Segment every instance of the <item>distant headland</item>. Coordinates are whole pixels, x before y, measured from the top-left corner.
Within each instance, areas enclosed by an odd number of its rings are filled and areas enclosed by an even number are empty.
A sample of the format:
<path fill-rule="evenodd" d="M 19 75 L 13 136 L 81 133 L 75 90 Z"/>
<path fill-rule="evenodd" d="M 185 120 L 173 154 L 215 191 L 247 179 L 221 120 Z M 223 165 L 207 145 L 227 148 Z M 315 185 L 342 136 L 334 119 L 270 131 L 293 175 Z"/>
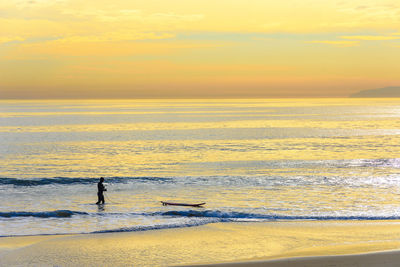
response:
<path fill-rule="evenodd" d="M 350 97 L 355 98 L 374 98 L 374 97 L 378 98 L 395 97 L 399 97 L 400 99 L 400 87 L 384 87 L 386 88 L 371 89 L 367 90 L 363 90 L 357 93 L 350 95 Z"/>

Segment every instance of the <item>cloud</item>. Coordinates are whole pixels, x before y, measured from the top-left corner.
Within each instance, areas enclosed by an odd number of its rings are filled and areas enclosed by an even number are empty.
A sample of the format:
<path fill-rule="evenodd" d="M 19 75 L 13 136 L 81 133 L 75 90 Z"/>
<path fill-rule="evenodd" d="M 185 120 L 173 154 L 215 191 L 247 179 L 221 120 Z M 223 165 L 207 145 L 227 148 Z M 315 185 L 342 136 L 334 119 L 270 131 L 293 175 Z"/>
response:
<path fill-rule="evenodd" d="M 20 36 L 0 36 L 0 44 L 9 43 L 9 42 L 18 41 L 23 41 L 26 39 Z"/>
<path fill-rule="evenodd" d="M 16 9 L 8 8 L 8 13 L 3 17 L 0 16 L 0 25 L 6 25 L 6 27 L 0 27 L 0 44 L 7 43 L 13 41 L 28 41 L 34 39 L 45 44 L 49 43 L 48 39 L 40 41 L 44 37 L 51 37 L 59 40 L 53 41 L 60 43 L 80 43 L 108 42 L 123 41 L 150 40 L 160 40 L 176 37 L 176 31 L 184 29 L 187 25 L 203 18 L 202 14 L 163 13 L 159 12 L 145 12 L 139 9 L 92 9 L 84 8 L 79 10 L 68 8 L 64 9 L 31 8 L 18 13 Z M 21 1 L 20 4 L 30 5 L 29 1 Z M 43 0 L 39 4 L 44 4 L 47 2 Z M 31 5 L 37 5 L 36 2 Z M 2 6 L 0 2 L 0 11 Z"/>
<path fill-rule="evenodd" d="M 196 21 L 200 20 L 204 18 L 204 15 L 202 14 L 197 14 L 181 15 L 173 13 L 155 13 L 150 16 L 150 17 L 155 18 L 168 19 L 172 19 L 182 21 Z"/>
<path fill-rule="evenodd" d="M 361 40 L 374 41 L 393 40 L 400 39 L 400 36 L 388 36 L 380 35 L 382 36 L 374 35 L 356 35 L 352 36 L 341 36 L 339 37 L 343 39 L 356 40 Z"/>
<path fill-rule="evenodd" d="M 82 20 L 80 19 L 97 21 L 101 23 L 108 23 L 112 22 L 119 23 L 125 21 L 129 21 L 139 23 L 145 23 L 149 25 L 156 25 L 161 22 L 166 24 L 175 23 L 193 22 L 201 20 L 204 18 L 204 14 L 179 14 L 171 12 L 167 13 L 149 13 L 144 11 L 140 9 L 113 9 L 109 10 L 105 9 L 85 9 L 81 10 L 71 9 L 65 9 L 61 11 L 61 15 L 66 15 L 70 19 L 75 19 Z"/>
<path fill-rule="evenodd" d="M 146 40 L 155 40 L 166 39 L 175 37 L 175 34 L 167 33 L 142 32 L 125 31 L 119 31 L 115 32 L 111 32 L 99 35 L 71 36 L 59 39 L 53 42 L 66 43 L 82 43 L 103 42 L 129 41 Z"/>
<path fill-rule="evenodd" d="M 379 1 L 356 0 L 351 1 L 344 1 L 338 4 L 337 10 L 342 13 L 350 15 L 356 18 L 361 21 L 368 23 L 368 21 L 373 22 L 378 22 L 382 20 L 389 20 L 396 21 L 400 12 L 400 8 L 399 4 L 395 1 L 384 3 L 376 3 Z"/>
<path fill-rule="evenodd" d="M 12 0 L 9 2 L 14 2 L 13 4 L 19 8 L 23 8 L 42 7 L 53 6 L 59 4 L 65 3 L 68 1 L 64 0 L 50 0 L 52 1 L 46 0 Z"/>
<path fill-rule="evenodd" d="M 322 40 L 306 41 L 306 43 L 315 43 L 332 45 L 338 47 L 349 47 L 358 46 L 360 45 L 360 41 L 382 41 L 395 40 L 400 39 L 399 33 L 393 33 L 390 35 L 355 35 L 341 36 L 338 38 L 342 39 L 346 39 L 344 40 Z"/>
<path fill-rule="evenodd" d="M 310 43 L 325 44 L 332 45 L 338 47 L 348 47 L 359 46 L 359 41 L 320 41 L 316 40 L 314 41 L 306 41 L 306 43 Z"/>

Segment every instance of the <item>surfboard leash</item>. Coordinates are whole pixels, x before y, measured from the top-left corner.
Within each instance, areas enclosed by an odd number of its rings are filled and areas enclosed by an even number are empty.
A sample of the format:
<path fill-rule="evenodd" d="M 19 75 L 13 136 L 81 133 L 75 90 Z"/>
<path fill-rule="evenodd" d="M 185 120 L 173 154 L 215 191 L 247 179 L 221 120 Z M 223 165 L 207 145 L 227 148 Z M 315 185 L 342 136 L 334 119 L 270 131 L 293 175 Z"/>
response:
<path fill-rule="evenodd" d="M 109 198 L 107 193 L 104 193 L 105 196 L 108 201 L 113 204 L 120 204 L 115 202 L 114 202 Z"/>

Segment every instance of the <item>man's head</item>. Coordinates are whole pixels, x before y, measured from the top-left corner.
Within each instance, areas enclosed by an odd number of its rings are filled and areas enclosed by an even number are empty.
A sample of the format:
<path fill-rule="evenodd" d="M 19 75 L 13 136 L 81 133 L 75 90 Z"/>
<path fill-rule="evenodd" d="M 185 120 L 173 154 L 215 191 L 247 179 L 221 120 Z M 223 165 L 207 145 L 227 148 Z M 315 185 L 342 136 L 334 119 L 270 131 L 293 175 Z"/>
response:
<path fill-rule="evenodd" d="M 104 178 L 102 176 L 100 179 L 100 182 L 104 182 Z"/>

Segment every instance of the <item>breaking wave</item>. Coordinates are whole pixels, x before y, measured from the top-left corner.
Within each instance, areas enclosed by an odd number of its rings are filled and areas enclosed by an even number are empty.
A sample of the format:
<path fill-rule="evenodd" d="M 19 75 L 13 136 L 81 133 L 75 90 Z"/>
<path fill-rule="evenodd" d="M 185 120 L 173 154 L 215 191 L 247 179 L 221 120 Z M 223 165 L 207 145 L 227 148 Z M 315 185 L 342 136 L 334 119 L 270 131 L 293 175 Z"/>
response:
<path fill-rule="evenodd" d="M 197 210 L 185 210 L 183 211 L 169 211 L 160 213 L 159 215 L 164 216 L 173 216 L 190 217 L 209 218 L 230 219 L 234 219 L 231 221 L 236 221 L 241 219 L 246 220 L 246 219 L 253 220 L 255 219 L 271 221 L 278 220 L 314 220 L 318 221 L 337 220 L 399 220 L 400 216 L 326 216 L 322 215 L 310 216 L 294 216 L 286 215 L 266 214 L 262 214 L 239 212 L 233 212 L 235 211 L 228 212 L 216 210 L 205 210 L 201 211 Z M 157 213 L 153 214 L 157 216 Z"/>
<path fill-rule="evenodd" d="M 23 211 L 0 212 L 0 217 L 6 218 L 19 217 L 55 218 L 62 218 L 71 217 L 74 215 L 99 216 L 131 216 L 154 217 L 158 216 L 161 217 L 176 217 L 199 218 L 204 218 L 215 219 L 212 221 L 219 222 L 236 221 L 240 220 L 243 221 L 250 220 L 248 221 L 261 220 L 265 221 L 286 220 L 314 220 L 318 221 L 335 220 L 400 220 L 400 216 L 326 216 L 322 215 L 306 216 L 267 214 L 263 214 L 240 212 L 231 211 L 209 210 L 172 210 L 164 212 L 140 213 L 91 213 L 79 211 L 63 210 L 57 210 L 53 211 L 41 211 L 37 212 Z"/>
<path fill-rule="evenodd" d="M 74 215 L 89 215 L 89 213 L 76 211 L 66 210 L 57 210 L 53 211 L 34 212 L 22 211 L 1 212 L 0 213 L 0 217 L 6 218 L 21 217 L 28 217 L 47 218 L 63 218 L 70 217 Z"/>

